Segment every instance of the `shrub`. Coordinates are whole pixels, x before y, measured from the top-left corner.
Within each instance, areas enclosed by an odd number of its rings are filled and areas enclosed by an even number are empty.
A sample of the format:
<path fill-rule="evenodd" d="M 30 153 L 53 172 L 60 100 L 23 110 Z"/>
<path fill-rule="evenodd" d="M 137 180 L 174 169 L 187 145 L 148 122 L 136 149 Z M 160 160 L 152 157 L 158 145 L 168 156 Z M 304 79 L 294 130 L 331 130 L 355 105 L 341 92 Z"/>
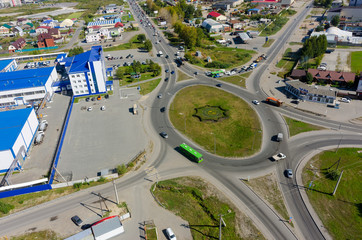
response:
<path fill-rule="evenodd" d="M 335 181 L 338 180 L 338 179 L 340 175 L 340 171 L 336 170 L 328 170 L 327 175 L 328 178 Z"/>
<path fill-rule="evenodd" d="M 82 185 L 82 183 L 74 183 L 73 186 L 74 189 L 80 189 Z"/>
<path fill-rule="evenodd" d="M 5 214 L 9 213 L 10 210 L 14 209 L 14 206 L 13 205 L 1 202 L 0 203 L 0 212 L 4 213 Z"/>
<path fill-rule="evenodd" d="M 231 64 L 227 63 L 223 63 L 218 61 L 214 61 L 214 62 L 207 63 L 205 66 L 205 67 L 210 68 L 221 68 L 225 69 L 231 66 Z"/>
<path fill-rule="evenodd" d="M 97 182 L 105 182 L 106 180 L 102 175 L 98 180 Z"/>
<path fill-rule="evenodd" d="M 126 173 L 127 172 L 127 168 L 126 168 L 125 164 L 121 164 L 123 165 L 118 165 L 116 169 L 117 169 L 118 176 L 119 174 L 120 176 Z"/>

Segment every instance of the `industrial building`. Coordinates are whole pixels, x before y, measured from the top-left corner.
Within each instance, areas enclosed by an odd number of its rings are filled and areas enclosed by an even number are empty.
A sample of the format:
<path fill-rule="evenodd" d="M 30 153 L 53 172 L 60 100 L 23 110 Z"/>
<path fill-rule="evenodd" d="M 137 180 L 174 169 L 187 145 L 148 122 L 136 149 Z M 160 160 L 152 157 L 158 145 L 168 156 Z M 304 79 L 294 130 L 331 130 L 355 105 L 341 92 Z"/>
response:
<path fill-rule="evenodd" d="M 66 71 L 68 74 L 74 96 L 99 94 L 107 92 L 107 82 L 106 71 L 104 59 L 103 50 L 101 46 L 93 46 L 90 51 L 85 52 L 72 57 L 63 57 L 57 58 L 57 60 L 61 66 L 64 66 Z"/>
<path fill-rule="evenodd" d="M 46 67 L 44 68 L 30 69 L 17 71 L 5 72 L 0 72 L 0 108 L 12 106 L 27 105 L 32 105 L 41 102 L 44 98 L 49 101 L 53 95 L 52 83 L 57 80 L 57 73 L 55 67 Z"/>
<path fill-rule="evenodd" d="M 10 72 L 16 70 L 18 66 L 16 60 L 14 59 L 7 59 L 3 60 L 0 60 L 0 72 Z"/>
<path fill-rule="evenodd" d="M 34 110 L 33 108 L 23 108 L 25 109 L 20 109 L 8 111 L 4 111 L 0 112 L 0 173 L 7 172 L 12 166 L 13 170 L 21 169 L 34 138 L 39 124 Z"/>

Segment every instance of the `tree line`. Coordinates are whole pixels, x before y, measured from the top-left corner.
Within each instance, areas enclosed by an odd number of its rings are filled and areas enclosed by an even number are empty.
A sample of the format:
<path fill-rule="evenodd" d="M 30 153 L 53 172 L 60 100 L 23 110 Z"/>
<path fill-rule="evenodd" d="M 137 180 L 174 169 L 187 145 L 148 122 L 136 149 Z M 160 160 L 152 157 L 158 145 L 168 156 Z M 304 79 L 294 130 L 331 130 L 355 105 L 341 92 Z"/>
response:
<path fill-rule="evenodd" d="M 303 47 L 301 51 L 301 55 L 302 59 L 308 59 L 318 57 L 325 53 L 328 43 L 327 45 L 327 40 L 325 35 L 320 35 L 319 37 L 315 36 L 311 37 L 304 42 Z"/>

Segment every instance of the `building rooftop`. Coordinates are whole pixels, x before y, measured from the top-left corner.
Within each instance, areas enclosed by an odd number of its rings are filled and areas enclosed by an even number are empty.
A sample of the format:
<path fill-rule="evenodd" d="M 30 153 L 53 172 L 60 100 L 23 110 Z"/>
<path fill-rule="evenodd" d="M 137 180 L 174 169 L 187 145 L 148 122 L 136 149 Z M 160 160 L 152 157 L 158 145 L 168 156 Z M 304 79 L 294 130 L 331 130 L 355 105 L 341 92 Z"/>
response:
<path fill-rule="evenodd" d="M 21 71 L 4 72 L 0 73 L 0 91 L 6 91 L 18 89 L 35 87 L 44 86 L 48 79 L 54 68 L 55 67 L 47 67 L 43 68 L 33 69 L 19 70 Z"/>
<path fill-rule="evenodd" d="M 213 11 L 208 14 L 208 15 L 212 17 L 219 17 L 221 14 L 217 12 Z"/>
<path fill-rule="evenodd" d="M 290 85 L 295 88 L 303 91 L 304 92 L 317 95 L 328 96 L 336 97 L 336 91 L 331 91 L 323 89 L 315 88 L 317 87 L 312 87 L 298 80 L 288 80 L 290 81 L 286 81 L 285 83 Z"/>
<path fill-rule="evenodd" d="M 0 60 L 0 72 L 6 67 L 14 60 L 12 59 L 8 59 L 4 60 Z"/>
<path fill-rule="evenodd" d="M 0 112 L 0 136 L 7 136 L 5 137 L 1 137 L 0 140 L 0 151 L 6 150 L 11 148 L 14 144 L 21 131 L 33 108 L 26 108 L 22 109 L 8 111 L 4 111 Z"/>
<path fill-rule="evenodd" d="M 88 72 L 89 70 L 88 66 L 88 62 L 99 61 L 101 57 L 102 46 L 93 46 L 90 51 L 85 52 L 72 57 L 68 57 L 64 59 L 66 67 L 70 67 L 69 73 L 84 72 Z"/>

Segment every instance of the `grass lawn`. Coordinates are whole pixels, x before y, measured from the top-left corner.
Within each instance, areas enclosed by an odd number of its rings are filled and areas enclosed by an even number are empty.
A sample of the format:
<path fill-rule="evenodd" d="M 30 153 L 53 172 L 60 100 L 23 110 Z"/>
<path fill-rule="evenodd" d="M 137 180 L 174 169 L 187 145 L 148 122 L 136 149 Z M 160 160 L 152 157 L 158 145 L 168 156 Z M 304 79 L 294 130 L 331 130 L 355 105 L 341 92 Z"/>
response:
<path fill-rule="evenodd" d="M 260 123 L 257 115 L 249 105 L 241 99 L 231 94 L 217 88 L 204 86 L 188 87 L 178 92 L 170 108 L 170 119 L 172 123 L 177 129 L 209 152 L 214 152 L 214 140 L 216 147 L 216 154 L 229 157 L 242 157 L 251 155 L 260 150 L 262 133 Z M 200 121 L 199 118 L 193 116 L 196 112 L 195 108 L 203 107 L 207 105 L 214 106 L 219 106 L 227 110 L 228 117 L 216 122 L 212 121 Z M 185 131 L 185 121 L 184 117 L 186 117 L 186 134 Z"/>
<path fill-rule="evenodd" d="M 50 230 L 45 230 L 37 232 L 33 232 L 25 233 L 25 234 L 14 237 L 11 237 L 10 240 L 37 240 L 42 239 L 55 240 L 59 240 L 64 239 L 59 236 L 54 231 Z M 3 239 L 7 239 L 9 238 L 5 238 Z"/>
<path fill-rule="evenodd" d="M 177 70 L 177 76 L 178 76 L 177 78 L 177 82 L 180 81 L 191 79 L 193 78 L 187 74 L 186 75 L 183 71 Z"/>
<path fill-rule="evenodd" d="M 133 37 L 132 37 L 128 43 L 123 44 L 116 46 L 109 47 L 104 49 L 105 52 L 112 51 L 122 50 L 133 49 L 141 48 L 145 45 L 144 44 L 138 41 L 137 38 L 138 35 L 137 35 Z"/>
<path fill-rule="evenodd" d="M 284 54 L 282 59 L 278 61 L 278 62 L 276 65 L 277 67 L 282 69 L 282 71 L 278 73 L 279 78 L 280 77 L 284 77 L 284 75 L 288 73 L 292 70 L 294 66 L 297 62 L 299 58 L 299 56 L 297 52 L 293 52 L 292 53 L 291 48 L 287 48 Z"/>
<path fill-rule="evenodd" d="M 122 22 L 127 21 L 134 21 L 134 18 L 132 14 L 131 13 L 131 17 L 130 18 L 128 14 L 124 16 L 122 16 L 121 20 L 122 18 Z"/>
<path fill-rule="evenodd" d="M 284 200 L 281 192 L 279 188 L 277 183 L 277 179 L 274 173 L 272 173 L 265 176 L 253 179 L 250 180 L 245 182 L 246 183 L 260 196 L 273 206 L 273 207 L 281 216 L 284 220 L 288 220 L 290 216 L 289 215 L 285 206 Z"/>
<path fill-rule="evenodd" d="M 289 42 L 289 45 L 303 45 L 303 43 L 301 42 Z"/>
<path fill-rule="evenodd" d="M 234 240 L 241 239 L 264 239 L 249 219 L 242 213 L 236 210 L 215 187 L 210 184 L 205 183 L 202 179 L 198 178 L 184 177 L 159 182 L 154 192 L 155 196 L 166 208 L 187 221 L 188 221 L 192 236 L 194 240 L 209 239 L 218 239 L 219 233 L 219 214 L 224 214 L 223 219 L 226 225 L 222 230 L 223 239 L 230 239 Z"/>
<path fill-rule="evenodd" d="M 239 75 L 233 75 L 235 76 L 231 76 L 219 78 L 219 80 L 220 80 L 231 83 L 235 85 L 240 86 L 244 88 L 246 87 L 246 79 L 242 77 Z"/>
<path fill-rule="evenodd" d="M 264 43 L 262 47 L 270 47 L 273 43 L 275 40 L 276 39 L 269 39 L 268 42 Z"/>
<path fill-rule="evenodd" d="M 146 234 L 147 238 L 145 239 L 150 240 L 157 240 L 157 235 L 156 228 L 146 228 Z"/>
<path fill-rule="evenodd" d="M 124 80 L 119 80 L 120 87 L 121 86 L 123 86 L 140 81 L 142 81 L 157 77 L 158 76 L 154 76 L 152 72 L 148 72 L 144 73 L 141 73 L 141 77 L 139 79 L 135 78 L 131 78 L 130 75 L 127 76 L 122 79 Z"/>
<path fill-rule="evenodd" d="M 211 58 L 214 63 L 217 62 L 221 63 L 226 64 L 229 66 L 225 68 L 229 68 L 236 67 L 242 65 L 251 60 L 253 54 L 255 54 L 255 51 L 250 50 L 221 47 L 218 47 L 214 48 L 197 48 L 196 50 L 200 51 L 202 53 L 203 57 L 204 58 L 194 58 L 197 62 L 192 64 L 195 64 L 202 67 L 206 67 L 207 62 L 203 60 L 208 56 L 211 57 Z M 195 51 L 190 54 L 195 55 Z M 210 67 L 213 68 L 221 68 L 219 67 Z"/>
<path fill-rule="evenodd" d="M 358 51 L 356 52 L 352 52 L 351 55 L 351 66 L 352 72 L 362 72 L 362 51 Z"/>
<path fill-rule="evenodd" d="M 79 18 L 81 17 L 84 12 L 80 11 L 81 12 L 75 12 L 71 14 L 67 17 L 68 19 Z"/>
<path fill-rule="evenodd" d="M 336 152 L 335 150 L 323 152 L 313 157 L 303 170 L 302 176 L 304 187 L 309 188 L 310 182 L 313 180 L 312 190 L 307 190 L 307 194 L 312 205 L 322 221 L 324 226 L 331 235 L 333 239 L 362 239 L 362 216 L 361 212 L 362 196 L 362 179 L 361 175 L 362 169 L 362 153 L 357 153 L 362 149 L 350 148 L 341 148 Z M 337 181 L 332 179 L 328 173 L 328 169 L 335 170 L 337 166 L 336 162 L 341 159 L 339 166 L 338 171 L 344 171 L 335 196 L 330 195 L 333 191 Z"/>
<path fill-rule="evenodd" d="M 305 132 L 319 130 L 325 129 L 325 128 L 307 123 L 294 119 L 284 116 L 283 116 L 289 128 L 289 130 L 290 136 L 294 136 L 300 133 Z"/>
<path fill-rule="evenodd" d="M 142 83 L 140 85 L 141 88 L 140 93 L 141 95 L 145 95 L 151 92 L 157 87 L 161 80 L 161 78 L 159 78 L 148 82 Z"/>

